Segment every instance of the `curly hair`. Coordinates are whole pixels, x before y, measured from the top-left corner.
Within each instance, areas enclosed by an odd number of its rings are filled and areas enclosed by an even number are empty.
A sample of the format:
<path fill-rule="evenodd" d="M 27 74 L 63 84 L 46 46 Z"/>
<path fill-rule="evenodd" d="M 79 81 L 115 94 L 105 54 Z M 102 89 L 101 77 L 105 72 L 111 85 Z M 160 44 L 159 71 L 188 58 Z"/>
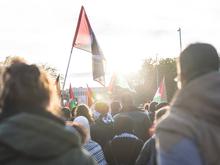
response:
<path fill-rule="evenodd" d="M 75 117 L 82 116 L 86 117 L 88 120 L 90 124 L 94 123 L 94 120 L 89 110 L 89 107 L 88 106 L 84 104 L 81 104 L 77 106 L 75 113 Z"/>
<path fill-rule="evenodd" d="M 30 65 L 21 60 L 17 60 L 12 61 L 10 65 L 6 66 L 2 74 L 2 91 L 0 97 L 0 106 L 3 112 L 6 108 L 8 112 L 10 108 L 11 109 L 27 109 L 28 106 L 31 112 L 31 107 L 38 107 L 49 111 L 53 113 L 58 114 L 59 104 L 59 100 L 56 94 L 55 86 L 52 83 L 46 72 L 40 69 L 35 65 Z"/>

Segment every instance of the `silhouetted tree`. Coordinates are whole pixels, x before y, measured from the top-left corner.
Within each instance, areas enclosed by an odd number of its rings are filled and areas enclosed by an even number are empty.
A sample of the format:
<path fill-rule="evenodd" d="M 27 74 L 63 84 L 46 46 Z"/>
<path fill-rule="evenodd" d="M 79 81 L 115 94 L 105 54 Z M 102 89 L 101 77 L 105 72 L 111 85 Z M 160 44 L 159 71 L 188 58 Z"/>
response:
<path fill-rule="evenodd" d="M 144 60 L 142 67 L 138 74 L 129 78 L 133 85 L 136 91 L 136 103 L 138 104 L 146 102 L 151 101 L 158 87 L 157 84 L 157 80 L 159 85 L 163 77 L 165 77 L 165 81 L 166 85 L 168 100 L 169 101 L 171 100 L 176 90 L 176 82 L 175 84 L 174 79 L 176 76 L 176 59 L 171 58 L 161 59 L 157 62 L 154 59 L 151 58 Z"/>

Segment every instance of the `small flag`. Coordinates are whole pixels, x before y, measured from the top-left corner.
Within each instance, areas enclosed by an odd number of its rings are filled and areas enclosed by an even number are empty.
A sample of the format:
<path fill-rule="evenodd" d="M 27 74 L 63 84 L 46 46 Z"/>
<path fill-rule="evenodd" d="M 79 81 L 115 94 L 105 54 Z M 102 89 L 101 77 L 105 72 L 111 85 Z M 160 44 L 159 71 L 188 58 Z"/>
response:
<path fill-rule="evenodd" d="M 70 110 L 71 110 L 77 106 L 78 104 L 77 98 L 73 98 L 75 99 L 70 100 L 69 105 Z"/>
<path fill-rule="evenodd" d="M 69 99 L 70 101 L 74 99 L 75 98 L 73 90 L 71 86 L 71 82 L 70 84 L 69 91 Z"/>
<path fill-rule="evenodd" d="M 60 97 L 61 95 L 60 82 L 60 74 L 59 74 L 56 79 L 55 83 L 58 96 Z"/>
<path fill-rule="evenodd" d="M 84 8 L 82 5 L 80 13 L 76 30 L 72 46 L 76 48 L 81 49 L 88 52 L 92 53 L 92 62 L 93 76 L 93 80 L 94 80 L 105 86 L 105 79 L 104 64 L 103 64 L 105 59 L 97 41 L 96 37 L 92 29 L 86 13 Z"/>
<path fill-rule="evenodd" d="M 93 104 L 95 100 L 95 95 L 92 90 L 88 85 L 87 83 L 87 97 L 88 101 L 86 102 L 88 102 L 88 106 L 91 107 Z"/>
<path fill-rule="evenodd" d="M 167 102 L 167 96 L 165 83 L 165 79 L 163 76 L 163 78 L 158 89 L 157 90 L 155 95 L 153 99 L 153 101 L 158 103 Z"/>

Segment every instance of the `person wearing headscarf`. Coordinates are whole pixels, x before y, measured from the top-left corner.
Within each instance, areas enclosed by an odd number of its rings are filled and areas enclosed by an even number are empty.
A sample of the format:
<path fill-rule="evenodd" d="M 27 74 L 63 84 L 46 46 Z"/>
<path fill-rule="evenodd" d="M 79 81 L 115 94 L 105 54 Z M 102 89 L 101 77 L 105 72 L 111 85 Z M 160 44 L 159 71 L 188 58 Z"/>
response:
<path fill-rule="evenodd" d="M 86 134 L 85 143 L 83 144 L 83 148 L 87 150 L 94 159 L 96 160 L 97 164 L 102 165 L 106 165 L 107 163 L 105 159 L 104 154 L 100 145 L 96 142 L 91 139 L 90 132 L 90 126 L 89 122 L 87 118 L 83 116 L 79 116 L 75 118 L 74 121 L 75 122 L 81 125 L 85 130 Z"/>

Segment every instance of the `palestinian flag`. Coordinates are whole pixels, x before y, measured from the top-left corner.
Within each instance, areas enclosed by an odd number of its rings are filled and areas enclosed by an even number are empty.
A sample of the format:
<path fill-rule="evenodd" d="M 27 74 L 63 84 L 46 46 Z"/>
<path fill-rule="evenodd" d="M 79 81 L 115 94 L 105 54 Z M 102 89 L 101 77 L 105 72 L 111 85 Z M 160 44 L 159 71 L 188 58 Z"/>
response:
<path fill-rule="evenodd" d="M 153 99 L 153 101 L 158 103 L 167 102 L 167 95 L 166 90 L 165 79 L 163 76 L 163 78 L 158 89 L 157 90 L 155 95 Z"/>
<path fill-rule="evenodd" d="M 76 30 L 72 46 L 73 47 L 92 53 L 92 64 L 93 76 L 93 80 L 94 80 L 105 86 L 105 80 L 104 63 L 105 57 L 104 59 L 103 53 L 98 43 L 95 35 L 92 29 L 86 13 L 84 8 L 82 5 L 80 13 Z"/>

